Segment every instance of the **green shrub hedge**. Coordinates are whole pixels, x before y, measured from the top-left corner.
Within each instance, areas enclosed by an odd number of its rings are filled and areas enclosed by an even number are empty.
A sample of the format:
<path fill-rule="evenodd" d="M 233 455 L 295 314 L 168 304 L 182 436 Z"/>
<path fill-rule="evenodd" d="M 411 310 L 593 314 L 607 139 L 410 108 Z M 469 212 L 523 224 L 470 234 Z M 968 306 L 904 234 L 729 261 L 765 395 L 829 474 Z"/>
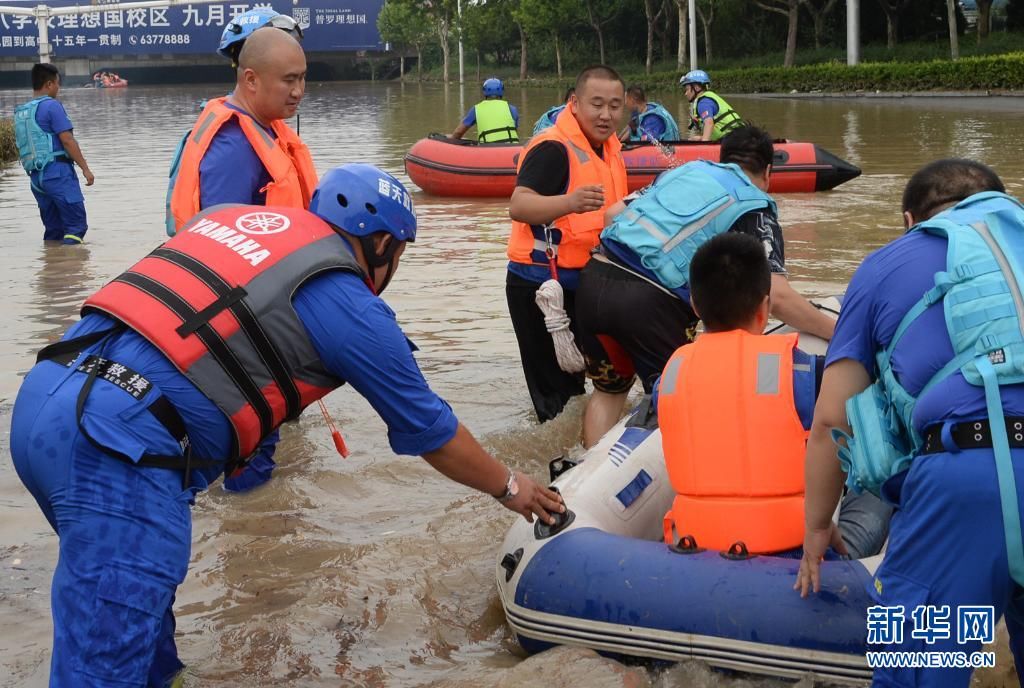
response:
<path fill-rule="evenodd" d="M 715 90 L 726 93 L 746 93 L 769 92 L 775 93 L 820 91 L 831 92 L 874 91 L 892 92 L 905 91 L 1024 90 L 1024 51 L 1000 55 L 964 58 L 957 61 L 945 60 L 908 63 L 868 63 L 852 66 L 837 62 L 788 68 L 777 67 L 718 70 L 713 73 Z M 650 75 L 629 75 L 627 81 L 637 81 L 655 87 L 676 86 L 679 73 L 664 72 Z"/>
<path fill-rule="evenodd" d="M 0 163 L 6 163 L 18 159 L 18 155 L 15 141 L 13 123 L 11 119 L 0 119 Z"/>

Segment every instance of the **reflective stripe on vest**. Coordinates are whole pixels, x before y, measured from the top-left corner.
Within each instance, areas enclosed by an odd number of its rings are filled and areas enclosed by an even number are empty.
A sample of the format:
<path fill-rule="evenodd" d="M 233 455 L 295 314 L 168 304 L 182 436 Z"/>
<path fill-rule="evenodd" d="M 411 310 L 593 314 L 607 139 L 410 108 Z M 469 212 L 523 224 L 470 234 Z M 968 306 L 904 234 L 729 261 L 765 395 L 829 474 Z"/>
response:
<path fill-rule="evenodd" d="M 697 104 L 701 98 L 710 98 L 718 105 L 718 113 L 714 118 L 714 128 L 712 132 L 711 140 L 715 142 L 731 131 L 745 125 L 744 121 L 740 116 L 723 98 L 711 91 L 704 91 L 697 96 L 691 105 L 691 126 L 698 131 L 703 131 L 703 120 L 697 111 Z"/>
<path fill-rule="evenodd" d="M 744 172 L 737 165 L 695 161 L 664 173 L 647 193 L 633 201 L 625 210 L 618 214 L 600 236 L 603 242 L 612 242 L 634 254 L 638 263 L 667 289 L 678 289 L 688 283 L 690 262 L 699 247 L 714 236 L 728 231 L 741 216 L 753 210 L 766 209 L 777 216 L 777 208 L 772 198 L 752 184 Z"/>
<path fill-rule="evenodd" d="M 483 143 L 504 142 L 518 142 L 519 138 L 516 129 L 516 124 L 509 105 L 507 101 L 500 99 L 491 99 L 482 101 L 475 106 L 476 125 L 478 132 L 478 141 Z"/>
<path fill-rule="evenodd" d="M 63 150 L 53 151 L 55 135 L 45 132 L 40 126 L 36 118 L 38 107 L 43 101 L 50 99 L 50 96 L 42 96 L 15 107 L 13 121 L 16 145 L 22 166 L 26 173 L 40 172 L 48 165 L 58 158 L 68 158 L 67 153 Z"/>
<path fill-rule="evenodd" d="M 793 352 L 798 335 L 762 336 L 736 331 L 702 334 L 695 342 L 679 349 L 668 362 L 660 387 L 658 413 L 669 477 L 677 496 L 666 518 L 666 541 L 675 545 L 676 535 L 692 535 L 700 547 L 722 551 L 741 540 L 752 553 L 778 552 L 801 545 L 803 538 L 804 451 L 807 437 L 795 406 L 793 387 Z"/>
<path fill-rule="evenodd" d="M 291 304 L 291 297 L 303 282 L 324 271 L 341 270 L 363 274 L 344 242 L 327 224 L 307 211 L 280 207 L 230 206 L 198 217 L 167 242 L 87 299 L 82 312 L 100 311 L 119 319 L 151 342 L 228 417 L 235 433 L 235 459 L 248 456 L 273 429 L 342 383 L 323 366 Z"/>
<path fill-rule="evenodd" d="M 564 268 L 582 268 L 589 259 L 591 251 L 596 247 L 600 232 L 604 225 L 604 210 L 623 199 L 627 191 L 626 171 L 621 152 L 621 145 L 614 135 L 603 144 L 603 158 L 594 152 L 570 110 L 566 108 L 559 115 L 555 125 L 533 138 L 520 156 L 517 168 L 518 172 L 531 149 L 545 141 L 554 141 L 566 147 L 569 169 L 569 180 L 566 195 L 586 185 L 602 185 L 604 190 L 604 205 L 599 209 L 591 212 L 570 214 L 555 219 L 552 223 L 552 241 L 558 248 L 557 266 Z M 544 231 L 542 226 L 513 221 L 507 254 L 512 263 L 547 265 L 547 260 L 543 253 L 535 250 L 538 242 L 544 243 Z"/>
<path fill-rule="evenodd" d="M 275 120 L 271 125 L 277 140 L 267 134 L 265 130 L 250 117 L 227 106 L 225 98 L 215 98 L 206 104 L 182 151 L 177 177 L 173 182 L 170 204 L 171 219 L 177 231 L 201 210 L 199 170 L 200 163 L 218 131 L 228 120 L 235 119 L 272 180 L 266 188 L 266 205 L 300 208 L 307 208 L 317 184 L 317 175 L 309 151 L 295 132 L 282 120 Z"/>
<path fill-rule="evenodd" d="M 680 131 L 673 116 L 659 103 L 649 102 L 644 113 L 639 115 L 639 124 L 638 131 L 631 133 L 630 138 L 631 141 L 639 141 L 644 140 L 644 120 L 651 118 L 656 118 L 664 121 L 664 133 L 660 136 L 658 140 L 663 141 L 679 141 L 681 137 Z"/>

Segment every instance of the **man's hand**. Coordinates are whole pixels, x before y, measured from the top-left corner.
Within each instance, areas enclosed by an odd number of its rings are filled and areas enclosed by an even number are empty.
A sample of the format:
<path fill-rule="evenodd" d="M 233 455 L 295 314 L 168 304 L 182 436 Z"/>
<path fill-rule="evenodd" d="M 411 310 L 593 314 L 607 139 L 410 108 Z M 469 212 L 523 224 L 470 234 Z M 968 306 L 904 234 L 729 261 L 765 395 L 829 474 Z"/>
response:
<path fill-rule="evenodd" d="M 541 486 L 528 476 L 522 473 L 516 472 L 516 477 L 519 487 L 519 492 L 514 498 L 500 503 L 508 509 L 522 515 L 531 524 L 535 513 L 545 523 L 552 524 L 556 521 L 551 514 L 565 512 L 565 506 L 560 495 L 553 491 Z"/>
<path fill-rule="evenodd" d="M 604 204 L 604 199 L 603 186 L 599 185 L 589 185 L 578 188 L 568 196 L 569 213 L 582 213 L 589 212 L 601 209 Z"/>
<path fill-rule="evenodd" d="M 834 524 L 824 529 L 808 529 L 805 533 L 803 548 L 804 551 L 796 581 L 793 588 L 799 590 L 801 597 L 806 597 L 810 588 L 817 594 L 820 590 L 820 567 L 821 561 L 833 537 Z"/>
<path fill-rule="evenodd" d="M 84 168 L 82 171 L 86 181 L 86 186 L 90 186 L 94 184 L 95 178 L 93 174 L 89 168 Z"/>

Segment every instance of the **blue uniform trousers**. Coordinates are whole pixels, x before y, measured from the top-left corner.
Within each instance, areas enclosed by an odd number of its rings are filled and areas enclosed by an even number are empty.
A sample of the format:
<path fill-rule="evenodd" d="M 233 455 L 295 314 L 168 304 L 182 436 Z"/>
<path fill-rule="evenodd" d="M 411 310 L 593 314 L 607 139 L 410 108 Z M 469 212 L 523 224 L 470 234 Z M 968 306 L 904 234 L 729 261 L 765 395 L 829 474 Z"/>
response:
<path fill-rule="evenodd" d="M 991 449 L 976 449 L 922 456 L 914 462 L 896 496 L 897 508 L 892 518 L 887 553 L 876 575 L 874 594 L 879 604 L 890 607 L 900 605 L 906 609 L 902 644 L 871 647 L 875 651 L 940 652 L 974 652 L 982 649 L 979 641 L 957 643 L 957 606 L 994 606 L 996 620 L 1005 614 L 1013 655 L 1020 674 L 1024 655 L 1024 593 L 1009 576 L 1008 564 L 994 459 Z M 960 687 L 969 685 L 972 669 L 875 669 L 874 686 Z M 932 643 L 913 638 L 912 611 L 920 605 L 950 606 L 950 638 L 936 637 Z M 1024 507 L 1024 450 L 1012 450 L 1019 505 Z M 899 476 L 886 483 L 887 493 Z"/>
<path fill-rule="evenodd" d="M 41 180 L 39 174 L 32 175 L 32 191 L 38 205 L 41 219 L 44 225 L 44 241 L 62 241 L 68 244 L 81 243 L 87 230 L 87 220 L 84 199 L 78 179 L 71 164 L 63 161 L 57 161 L 52 164 L 68 167 L 62 174 Z"/>
<path fill-rule="evenodd" d="M 11 452 L 18 475 L 38 503 L 59 538 L 59 558 L 52 582 L 51 602 L 54 632 L 50 687 L 163 687 L 182 668 L 175 648 L 172 606 L 176 588 L 185 578 L 190 555 L 192 489 L 183 490 L 181 471 L 134 466 L 101 452 L 84 437 L 75 420 L 75 404 L 86 375 L 49 361 L 34 366 L 21 387 L 14 409 L 11 436 Z M 155 438 L 162 451 L 176 444 L 145 409 L 155 396 L 139 400 L 105 381 L 97 380 L 85 409 L 91 436 L 138 431 Z"/>

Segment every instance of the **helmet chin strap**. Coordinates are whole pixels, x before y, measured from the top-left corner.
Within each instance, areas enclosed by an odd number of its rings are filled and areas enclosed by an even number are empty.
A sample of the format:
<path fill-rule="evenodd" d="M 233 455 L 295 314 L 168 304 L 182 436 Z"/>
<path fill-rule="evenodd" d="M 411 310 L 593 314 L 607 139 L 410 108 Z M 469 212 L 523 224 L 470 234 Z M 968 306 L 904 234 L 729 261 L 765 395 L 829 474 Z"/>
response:
<path fill-rule="evenodd" d="M 372 235 L 358 237 L 364 257 L 370 270 L 369 278 L 376 294 L 382 293 L 390 282 L 395 268 L 393 259 L 399 245 L 398 241 L 393 238 L 381 256 L 376 253 Z M 375 269 L 387 265 L 388 269 L 384 278 L 378 285 L 375 278 Z"/>

